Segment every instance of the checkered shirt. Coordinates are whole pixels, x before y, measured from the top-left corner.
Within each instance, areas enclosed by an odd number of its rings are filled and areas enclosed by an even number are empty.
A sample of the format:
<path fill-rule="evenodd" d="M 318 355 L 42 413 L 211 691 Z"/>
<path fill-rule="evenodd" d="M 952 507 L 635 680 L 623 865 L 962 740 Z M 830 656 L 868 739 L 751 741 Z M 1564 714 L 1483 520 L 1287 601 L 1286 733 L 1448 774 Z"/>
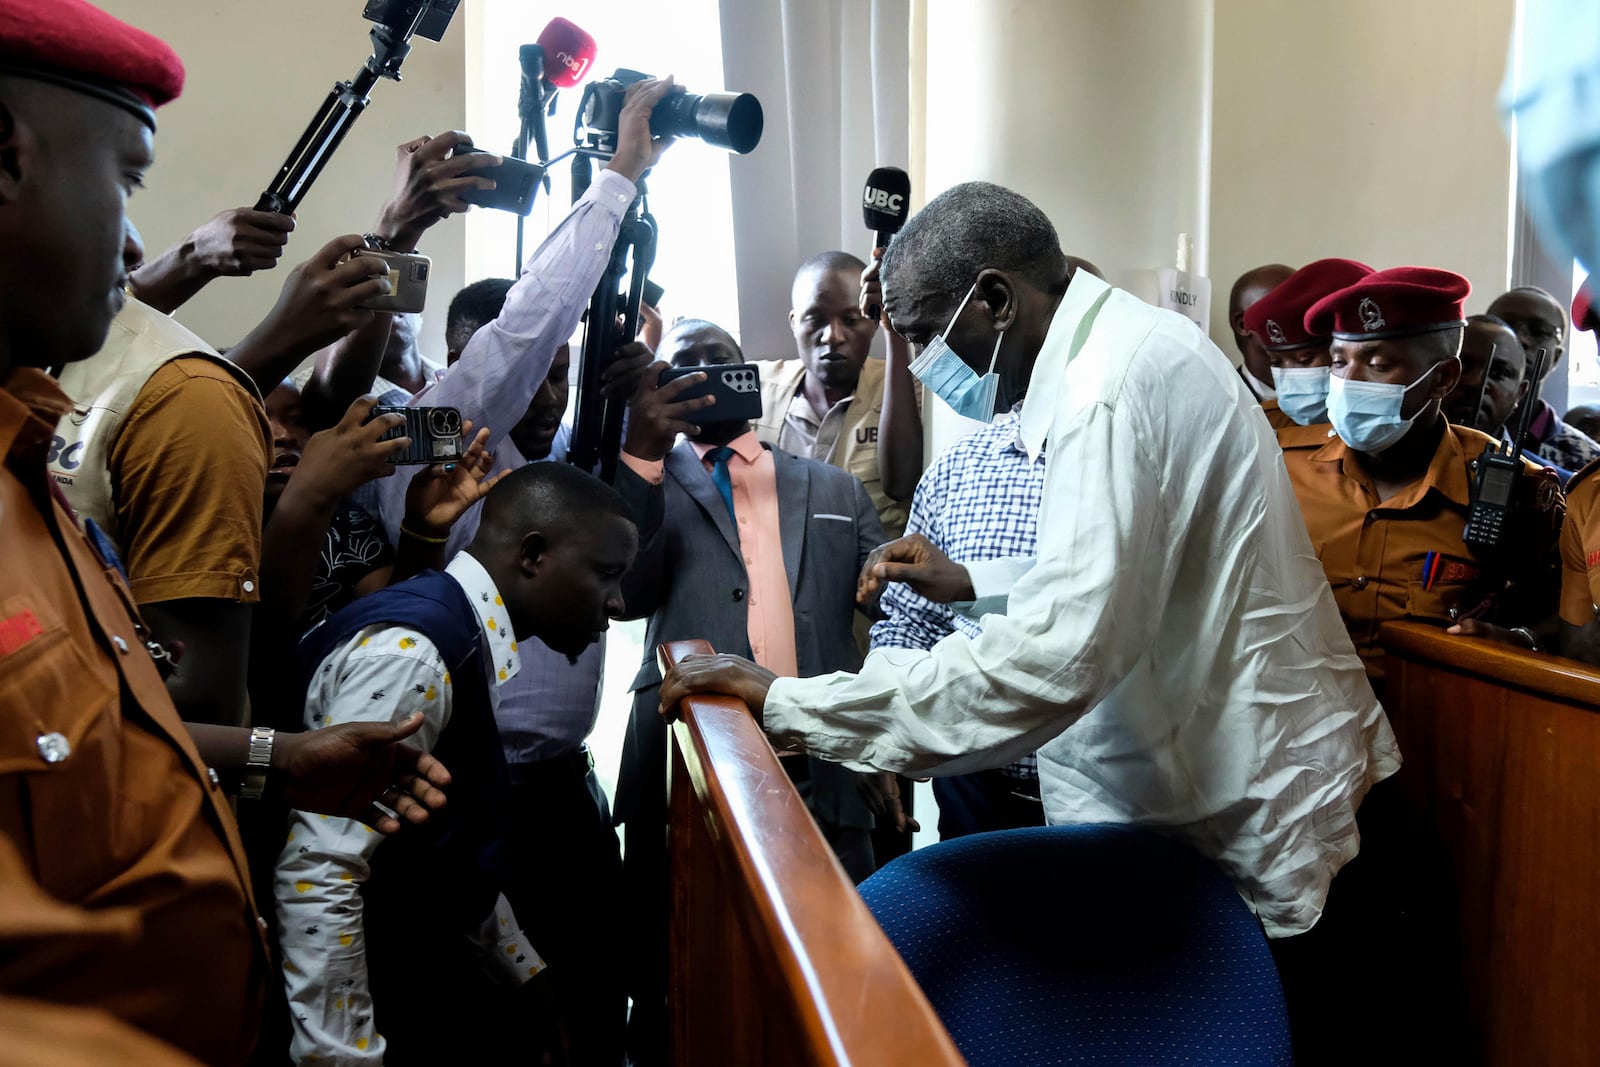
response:
<path fill-rule="evenodd" d="M 1018 439 L 1019 422 L 1015 411 L 952 445 L 932 463 L 921 479 L 914 496 L 906 532 L 923 534 L 953 560 L 961 563 L 1005 557 L 1030 557 L 1036 555 L 1037 521 L 1045 478 L 1044 455 L 1031 462 Z M 930 648 L 949 634 L 960 632 L 972 639 L 982 632 L 981 623 L 917 594 L 904 583 L 890 583 L 880 602 L 886 618 L 872 626 L 871 647 Z M 1037 756 L 1030 754 L 1003 769 L 1008 776 L 1037 781 Z"/>

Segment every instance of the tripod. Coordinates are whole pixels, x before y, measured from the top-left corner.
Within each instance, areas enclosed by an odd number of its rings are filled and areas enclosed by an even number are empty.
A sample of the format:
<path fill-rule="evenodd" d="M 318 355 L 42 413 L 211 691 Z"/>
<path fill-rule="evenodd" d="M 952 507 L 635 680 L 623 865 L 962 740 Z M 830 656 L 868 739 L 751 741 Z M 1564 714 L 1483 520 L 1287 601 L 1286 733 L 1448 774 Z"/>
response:
<path fill-rule="evenodd" d="M 568 460 L 582 470 L 595 471 L 608 484 L 614 476 L 621 446 L 627 397 L 605 397 L 600 390 L 602 373 L 620 347 L 638 335 L 644 290 L 657 248 L 657 225 L 649 210 L 644 177 L 637 182 L 639 194 L 626 210 L 610 259 L 592 297 L 585 316 L 575 424 Z M 573 196 L 576 201 L 587 189 L 592 176 L 591 154 L 581 149 L 573 162 Z"/>

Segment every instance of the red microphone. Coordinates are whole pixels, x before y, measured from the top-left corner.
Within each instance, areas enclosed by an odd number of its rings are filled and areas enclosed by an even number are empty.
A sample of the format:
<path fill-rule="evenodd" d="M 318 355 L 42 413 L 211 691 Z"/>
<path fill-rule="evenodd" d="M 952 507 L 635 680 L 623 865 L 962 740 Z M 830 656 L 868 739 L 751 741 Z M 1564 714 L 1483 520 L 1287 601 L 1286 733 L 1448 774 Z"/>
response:
<path fill-rule="evenodd" d="M 545 55 L 544 76 L 547 83 L 557 89 L 573 87 L 582 81 L 594 62 L 597 49 L 594 37 L 570 21 L 556 16 L 551 20 L 539 35 L 538 42 Z"/>

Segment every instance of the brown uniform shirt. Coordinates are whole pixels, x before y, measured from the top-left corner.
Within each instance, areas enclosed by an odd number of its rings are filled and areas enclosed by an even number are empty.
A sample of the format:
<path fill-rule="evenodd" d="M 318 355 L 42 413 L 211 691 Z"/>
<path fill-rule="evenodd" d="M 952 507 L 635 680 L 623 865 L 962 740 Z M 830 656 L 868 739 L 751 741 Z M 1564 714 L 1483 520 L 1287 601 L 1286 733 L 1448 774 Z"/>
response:
<path fill-rule="evenodd" d="M 1262 400 L 1260 405 L 1271 427 L 1275 430 L 1279 430 L 1298 426 L 1279 406 L 1279 402 L 1274 398 Z"/>
<path fill-rule="evenodd" d="M 1326 426 L 1296 427 L 1278 433 L 1285 463 L 1311 538 L 1353 642 L 1374 681 L 1383 678 L 1383 652 L 1377 636 L 1382 623 L 1412 618 L 1447 625 L 1460 618 L 1483 615 L 1504 592 L 1512 575 L 1477 561 L 1462 540 L 1471 500 L 1473 474 L 1470 465 L 1493 441 L 1486 435 L 1466 427 L 1448 426 L 1423 477 L 1390 499 L 1381 500 L 1359 457 Z M 1559 490 L 1539 468 L 1524 464 L 1542 488 L 1541 502 L 1553 508 L 1559 504 Z M 1552 563 L 1553 538 L 1541 546 L 1529 546 L 1528 575 Z"/>
<path fill-rule="evenodd" d="M 1600 560 L 1600 476 L 1600 461 L 1595 461 L 1575 474 L 1568 485 L 1566 518 L 1560 536 L 1562 575 L 1559 615 L 1562 621 L 1581 628 L 1600 617 Z"/>
<path fill-rule="evenodd" d="M 210 359 L 180 357 L 162 365 L 142 388 L 110 448 L 110 464 L 121 549 L 135 601 L 140 605 L 187 598 L 222 599 L 250 603 L 258 601 L 265 482 L 272 444 L 264 409 L 231 374 Z"/>
<path fill-rule="evenodd" d="M 0 996 L 22 996 L 98 1009 L 210 1064 L 243 1063 L 254 1043 L 267 964 L 234 817 L 191 742 L 141 638 L 127 587 L 101 564 L 67 511 L 50 497 L 45 462 L 55 421 L 72 407 L 53 379 L 34 369 L 17 369 L 0 382 L 0 535 L 6 562 L 0 569 Z"/>

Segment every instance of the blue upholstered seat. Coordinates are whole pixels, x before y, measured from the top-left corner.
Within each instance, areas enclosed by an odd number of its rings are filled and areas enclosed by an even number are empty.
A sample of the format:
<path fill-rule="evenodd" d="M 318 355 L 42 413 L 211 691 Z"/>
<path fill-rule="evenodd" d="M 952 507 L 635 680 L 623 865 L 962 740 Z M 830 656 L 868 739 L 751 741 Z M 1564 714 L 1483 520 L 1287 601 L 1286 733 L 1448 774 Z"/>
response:
<path fill-rule="evenodd" d="M 897 858 L 860 886 L 863 897 L 925 991 L 962 1053 L 974 1067 L 1055 1064 L 1290 1064 L 1289 1032 L 1282 991 L 1264 933 L 1226 877 L 1216 867 L 1184 846 L 1152 833 L 1117 826 L 1033 828 L 963 837 Z"/>

